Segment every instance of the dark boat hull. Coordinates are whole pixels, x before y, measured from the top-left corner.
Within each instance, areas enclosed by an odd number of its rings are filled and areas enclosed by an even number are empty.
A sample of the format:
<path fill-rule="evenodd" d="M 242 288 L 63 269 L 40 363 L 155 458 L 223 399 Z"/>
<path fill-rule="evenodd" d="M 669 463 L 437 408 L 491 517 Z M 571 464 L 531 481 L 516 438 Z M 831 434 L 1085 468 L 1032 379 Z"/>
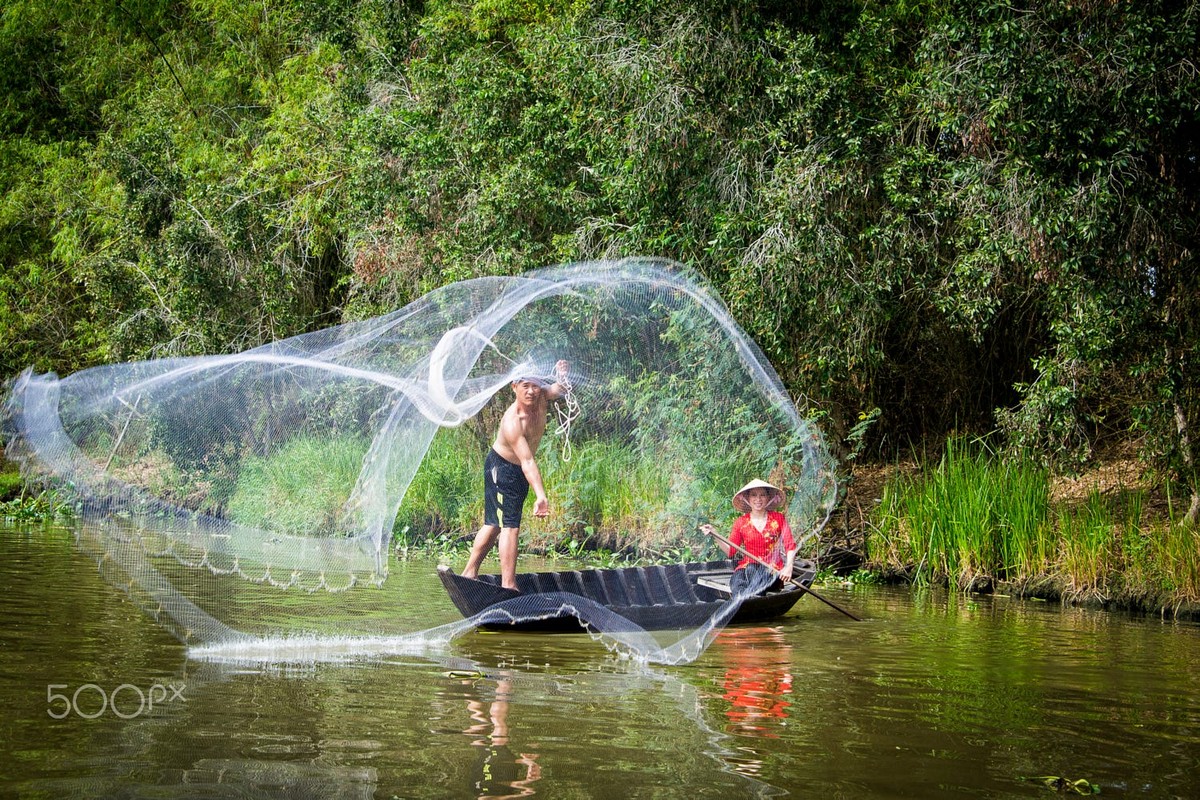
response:
<path fill-rule="evenodd" d="M 716 588 L 732 574 L 733 561 L 714 562 L 517 574 L 518 593 L 501 587 L 498 575 L 481 575 L 476 579 L 466 578 L 443 566 L 438 569 L 440 579 L 458 610 L 468 618 L 492 609 L 481 628 L 576 633 L 591 629 L 620 630 L 663 630 L 693 628 L 705 623 L 729 601 L 728 593 Z M 782 589 L 743 600 L 730 622 L 734 623 L 765 621 L 786 614 L 805 592 L 800 588 L 787 583 Z M 794 571 L 795 580 L 807 587 L 816 573 L 811 562 L 797 561 Z M 536 607 L 540 599 L 542 608 L 536 611 L 536 618 L 527 620 L 524 607 Z M 604 616 L 602 625 L 580 618 Z M 581 597 L 591 603 L 573 604 L 571 599 Z"/>

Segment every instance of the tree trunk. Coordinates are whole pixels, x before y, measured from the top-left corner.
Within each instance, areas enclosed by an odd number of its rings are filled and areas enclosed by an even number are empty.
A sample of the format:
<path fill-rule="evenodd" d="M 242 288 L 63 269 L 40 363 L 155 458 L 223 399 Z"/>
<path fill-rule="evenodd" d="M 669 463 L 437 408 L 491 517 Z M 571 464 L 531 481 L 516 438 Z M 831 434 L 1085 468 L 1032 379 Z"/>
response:
<path fill-rule="evenodd" d="M 1191 493 L 1189 508 L 1183 520 L 1190 525 L 1195 525 L 1200 517 L 1200 485 L 1197 485 L 1195 464 L 1189 434 L 1189 427 L 1187 417 L 1181 404 L 1177 401 L 1174 405 L 1175 416 L 1181 454 L 1186 468 L 1186 480 Z"/>

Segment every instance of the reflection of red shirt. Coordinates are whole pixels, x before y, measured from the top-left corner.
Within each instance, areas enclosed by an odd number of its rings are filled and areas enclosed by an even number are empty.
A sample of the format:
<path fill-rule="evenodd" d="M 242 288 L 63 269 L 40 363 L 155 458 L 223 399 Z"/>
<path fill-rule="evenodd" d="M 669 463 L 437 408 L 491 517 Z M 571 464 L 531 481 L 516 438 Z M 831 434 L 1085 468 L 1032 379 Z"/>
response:
<path fill-rule="evenodd" d="M 761 532 L 751 523 L 750 513 L 744 514 L 733 523 L 730 542 L 743 548 L 749 553 L 778 568 L 783 568 L 785 561 L 785 554 L 796 548 L 792 533 L 783 513 L 774 511 L 768 511 L 766 524 Z M 748 557 L 743 557 L 736 568 L 740 569 L 754 562 Z M 778 542 L 782 542 L 782 547 L 777 547 Z"/>
<path fill-rule="evenodd" d="M 731 708 L 725 713 L 734 731 L 773 738 L 776 734 L 768 733 L 766 723 L 771 719 L 783 719 L 787 717 L 792 686 L 792 677 L 790 673 L 767 667 L 732 667 L 725 674 L 725 693 L 723 697 L 731 703 Z"/>

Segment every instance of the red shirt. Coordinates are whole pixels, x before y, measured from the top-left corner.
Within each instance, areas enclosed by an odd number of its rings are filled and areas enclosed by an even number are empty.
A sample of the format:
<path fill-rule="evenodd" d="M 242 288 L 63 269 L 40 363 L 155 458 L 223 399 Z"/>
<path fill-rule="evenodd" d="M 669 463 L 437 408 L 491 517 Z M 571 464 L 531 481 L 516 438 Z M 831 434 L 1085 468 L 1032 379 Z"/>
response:
<path fill-rule="evenodd" d="M 744 514 L 733 523 L 730 542 L 743 548 L 749 553 L 772 565 L 778 569 L 784 566 L 786 553 L 797 548 L 789 525 L 783 513 L 774 511 L 768 511 L 766 524 L 761 532 L 752 525 L 749 513 Z M 741 569 L 754 561 L 748 557 L 743 557 L 736 568 Z M 778 542 L 782 542 L 782 547 L 776 548 Z"/>

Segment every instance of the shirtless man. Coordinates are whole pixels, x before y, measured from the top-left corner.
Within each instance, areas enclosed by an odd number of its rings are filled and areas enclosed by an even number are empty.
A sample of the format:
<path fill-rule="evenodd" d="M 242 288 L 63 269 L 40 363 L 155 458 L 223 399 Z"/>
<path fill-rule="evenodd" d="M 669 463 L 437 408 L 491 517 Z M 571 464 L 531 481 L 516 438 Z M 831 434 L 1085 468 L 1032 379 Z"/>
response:
<path fill-rule="evenodd" d="M 569 363 L 560 359 L 555 366 L 555 382 L 549 385 L 542 378 L 524 377 L 511 383 L 516 398 L 503 415 L 495 441 L 486 458 L 484 468 L 484 523 L 476 535 L 468 561 L 462 573 L 464 577 L 475 578 L 484 558 L 498 538 L 502 587 L 515 589 L 517 546 L 523 507 L 530 487 L 534 490 L 536 499 L 533 510 L 535 517 L 549 516 L 549 505 L 535 456 L 546 427 L 548 402 L 564 396 L 567 388 L 563 385 Z"/>

